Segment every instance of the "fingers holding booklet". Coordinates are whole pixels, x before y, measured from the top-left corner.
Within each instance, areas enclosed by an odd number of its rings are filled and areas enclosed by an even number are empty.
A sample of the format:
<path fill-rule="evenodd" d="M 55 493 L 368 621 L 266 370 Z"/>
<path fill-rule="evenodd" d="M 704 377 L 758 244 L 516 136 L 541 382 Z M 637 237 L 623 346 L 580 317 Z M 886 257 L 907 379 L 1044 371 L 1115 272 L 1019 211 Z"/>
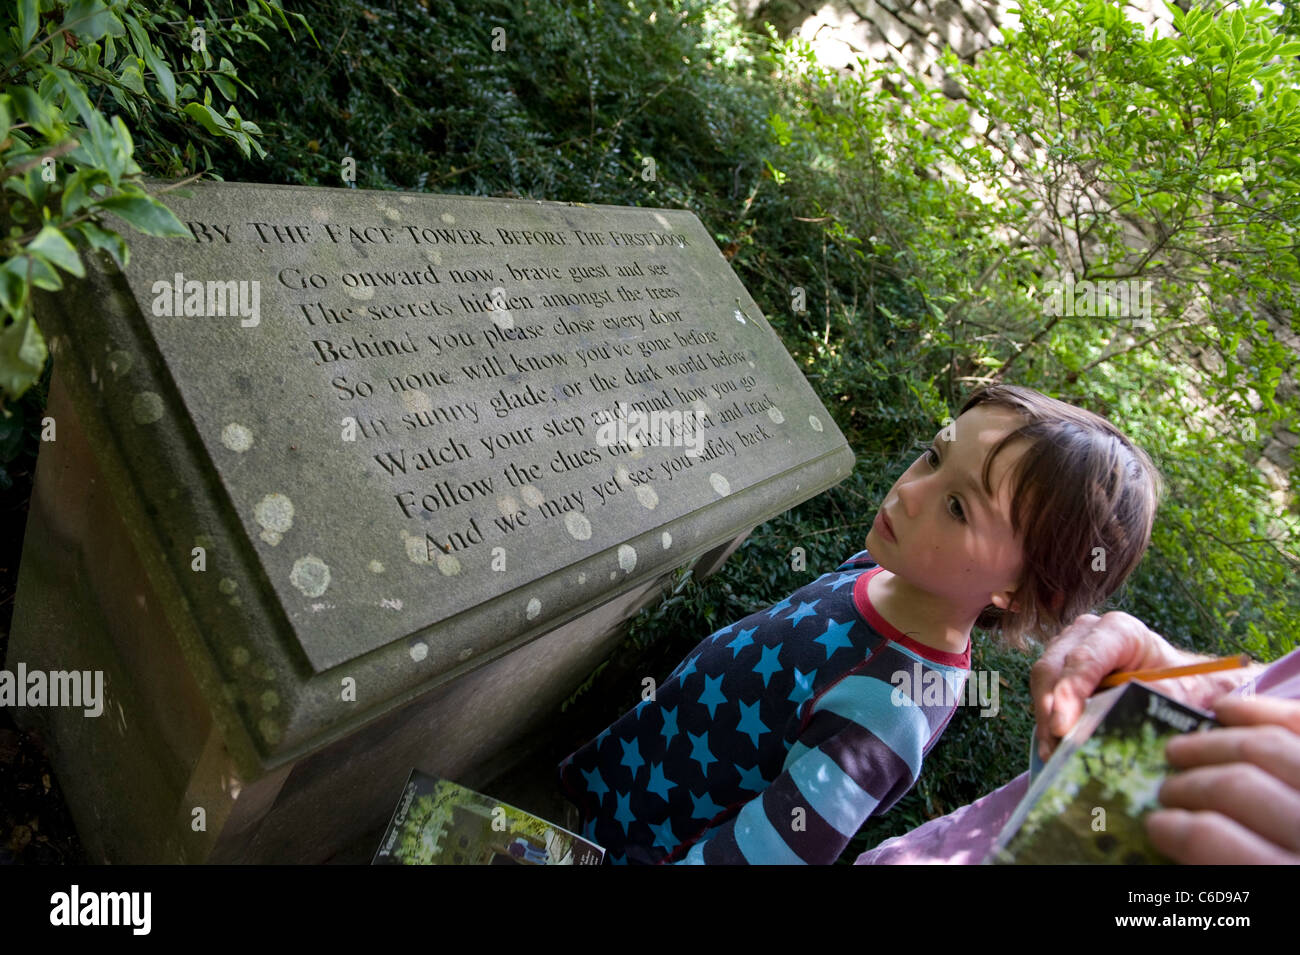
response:
<path fill-rule="evenodd" d="M 1166 779 L 1158 795 L 1163 808 L 1148 815 L 1145 826 L 1153 847 L 1172 860 L 1186 864 L 1300 864 L 1300 700 L 1226 697 L 1215 703 L 1215 715 L 1223 729 L 1171 739 L 1165 748 L 1169 764 L 1179 771 Z"/>

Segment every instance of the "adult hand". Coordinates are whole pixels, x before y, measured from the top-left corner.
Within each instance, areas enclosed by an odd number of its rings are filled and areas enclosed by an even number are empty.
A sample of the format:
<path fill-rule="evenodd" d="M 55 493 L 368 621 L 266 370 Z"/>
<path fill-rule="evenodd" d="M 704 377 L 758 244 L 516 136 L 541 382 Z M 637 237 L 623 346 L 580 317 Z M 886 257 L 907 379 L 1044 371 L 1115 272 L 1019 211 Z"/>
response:
<path fill-rule="evenodd" d="M 1224 697 L 1214 704 L 1217 719 L 1227 727 L 1175 737 L 1165 747 L 1170 764 L 1184 770 L 1167 778 L 1158 796 L 1166 808 L 1149 814 L 1146 828 L 1154 846 L 1174 861 L 1189 864 L 1300 864 L 1300 701 L 1263 697 Z"/>
<path fill-rule="evenodd" d="M 1178 650 L 1131 615 L 1114 611 L 1100 617 L 1090 614 L 1081 615 L 1049 644 L 1031 670 L 1030 677 L 1041 757 L 1045 760 L 1078 719 L 1087 700 L 1104 677 L 1113 672 L 1184 665 L 1212 658 Z M 1201 708 L 1265 667 L 1258 665 L 1251 668 L 1160 681 L 1160 689 L 1164 694 Z"/>

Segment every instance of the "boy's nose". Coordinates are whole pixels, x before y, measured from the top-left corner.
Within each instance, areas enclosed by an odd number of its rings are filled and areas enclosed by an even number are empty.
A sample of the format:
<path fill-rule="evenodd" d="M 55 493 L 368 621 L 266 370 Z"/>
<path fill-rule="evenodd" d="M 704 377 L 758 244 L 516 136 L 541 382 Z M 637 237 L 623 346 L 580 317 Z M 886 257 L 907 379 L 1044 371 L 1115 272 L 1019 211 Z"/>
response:
<path fill-rule="evenodd" d="M 923 493 L 919 487 L 924 479 L 920 477 L 910 480 L 900 481 L 896 489 L 899 505 L 904 514 L 911 518 L 917 515 Z"/>

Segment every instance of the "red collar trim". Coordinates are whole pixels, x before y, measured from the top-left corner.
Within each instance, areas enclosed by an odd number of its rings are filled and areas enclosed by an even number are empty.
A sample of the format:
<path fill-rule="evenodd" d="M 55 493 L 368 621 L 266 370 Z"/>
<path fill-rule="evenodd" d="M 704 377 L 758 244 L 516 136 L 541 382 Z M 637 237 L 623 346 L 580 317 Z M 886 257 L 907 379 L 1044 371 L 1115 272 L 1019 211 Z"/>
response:
<path fill-rule="evenodd" d="M 871 603 L 868 593 L 869 580 L 885 568 L 878 566 L 861 575 L 855 583 L 853 591 L 853 599 L 858 612 L 870 625 L 889 640 L 896 643 L 923 658 L 939 664 L 970 669 L 971 643 L 969 637 L 965 650 L 961 653 L 942 651 L 918 642 L 904 634 L 886 620 Z"/>

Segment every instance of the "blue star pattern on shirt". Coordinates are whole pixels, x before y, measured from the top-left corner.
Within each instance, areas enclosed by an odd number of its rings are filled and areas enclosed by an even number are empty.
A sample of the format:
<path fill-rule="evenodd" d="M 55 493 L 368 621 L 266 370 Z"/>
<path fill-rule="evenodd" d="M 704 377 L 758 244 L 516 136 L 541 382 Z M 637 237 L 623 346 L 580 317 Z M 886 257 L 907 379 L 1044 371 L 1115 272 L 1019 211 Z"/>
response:
<path fill-rule="evenodd" d="M 692 752 L 690 758 L 698 761 L 706 778 L 709 764 L 717 761 L 708 747 L 708 731 L 698 737 L 688 732 L 687 735 L 692 744 Z"/>
<path fill-rule="evenodd" d="M 796 666 L 793 671 L 795 684 L 787 700 L 796 704 L 800 704 L 813 696 L 813 688 L 817 670 L 815 669 L 805 675 Z"/>
<path fill-rule="evenodd" d="M 663 771 L 663 764 L 650 764 L 650 777 L 646 787 L 647 791 L 654 793 L 666 800 L 668 799 L 668 791 L 672 788 L 676 788 L 676 784 L 666 778 Z"/>
<path fill-rule="evenodd" d="M 762 647 L 761 652 L 761 660 L 753 667 L 753 672 L 760 674 L 763 678 L 763 685 L 765 689 L 768 687 L 770 678 L 774 674 L 782 671 L 784 667 L 780 665 L 778 661 L 782 643 L 779 643 L 772 647 Z"/>
<path fill-rule="evenodd" d="M 843 585 L 854 582 L 861 576 L 860 572 L 855 573 L 842 573 L 831 585 L 832 592 L 836 591 Z"/>
<path fill-rule="evenodd" d="M 852 647 L 852 642 L 848 639 L 847 635 L 854 625 L 853 620 L 842 624 L 832 619 L 828 621 L 826 631 L 813 642 L 825 645 L 828 661 L 836 649 L 843 647 Z"/>
<path fill-rule="evenodd" d="M 757 792 L 764 790 L 767 786 L 768 782 L 761 773 L 757 765 L 747 770 L 742 768 L 736 763 L 735 768 L 741 775 L 741 779 L 739 784 L 742 788 Z"/>
<path fill-rule="evenodd" d="M 613 819 L 621 824 L 625 835 L 627 834 L 629 824 L 635 821 L 636 819 L 631 810 L 630 804 L 631 796 L 631 792 L 625 794 L 616 792 L 616 811 Z"/>
<path fill-rule="evenodd" d="M 736 638 L 726 645 L 733 651 L 733 659 L 738 656 L 741 650 L 745 647 L 753 644 L 752 635 L 756 633 L 758 628 L 757 627 L 746 630 L 742 630 Z"/>
<path fill-rule="evenodd" d="M 631 740 L 621 740 L 623 747 L 623 757 L 619 764 L 630 768 L 634 780 L 640 766 L 644 765 L 644 761 L 639 752 L 639 740 L 635 738 Z"/>
<path fill-rule="evenodd" d="M 786 619 L 790 621 L 792 626 L 797 627 L 799 622 L 803 619 L 807 617 L 816 615 L 814 609 L 816 605 L 821 600 L 819 599 L 811 602 L 812 603 L 801 602 L 800 607 Z"/>
<path fill-rule="evenodd" d="M 761 722 L 759 717 L 760 705 L 759 701 L 749 706 L 743 702 L 739 704 L 742 716 L 737 727 L 738 731 L 749 735 L 757 748 L 759 736 L 763 733 L 770 732 L 769 728 Z"/>
<path fill-rule="evenodd" d="M 722 692 L 720 688 L 725 675 L 720 675 L 715 678 L 704 675 L 705 691 L 698 697 L 698 702 L 707 706 L 711 720 L 715 715 L 717 706 L 728 701 L 726 697 Z"/>
<path fill-rule="evenodd" d="M 692 656 L 687 662 L 685 666 L 681 670 L 678 675 L 679 682 L 684 684 L 687 677 L 691 674 L 697 672 L 695 664 L 696 657 Z"/>
<path fill-rule="evenodd" d="M 779 615 L 780 612 L 791 607 L 792 603 L 790 597 L 787 597 L 779 603 L 770 608 L 767 612 L 767 616 L 772 619 Z"/>
<path fill-rule="evenodd" d="M 671 850 L 676 846 L 679 841 L 673 833 L 671 826 L 671 818 L 660 825 L 648 824 L 654 835 L 654 846 L 660 846 L 667 850 Z"/>
<path fill-rule="evenodd" d="M 701 795 L 690 793 L 693 803 L 692 818 L 713 819 L 726 808 L 715 804 L 707 790 Z"/>
<path fill-rule="evenodd" d="M 670 740 L 678 733 L 677 718 L 677 707 L 669 708 L 665 707 L 662 711 L 663 721 L 661 732 L 665 739 Z"/>
<path fill-rule="evenodd" d="M 594 769 L 590 772 L 583 770 L 581 772 L 587 783 L 588 790 L 596 796 L 598 802 L 603 802 L 603 796 L 609 792 L 609 788 L 605 783 L 598 769 Z"/>

